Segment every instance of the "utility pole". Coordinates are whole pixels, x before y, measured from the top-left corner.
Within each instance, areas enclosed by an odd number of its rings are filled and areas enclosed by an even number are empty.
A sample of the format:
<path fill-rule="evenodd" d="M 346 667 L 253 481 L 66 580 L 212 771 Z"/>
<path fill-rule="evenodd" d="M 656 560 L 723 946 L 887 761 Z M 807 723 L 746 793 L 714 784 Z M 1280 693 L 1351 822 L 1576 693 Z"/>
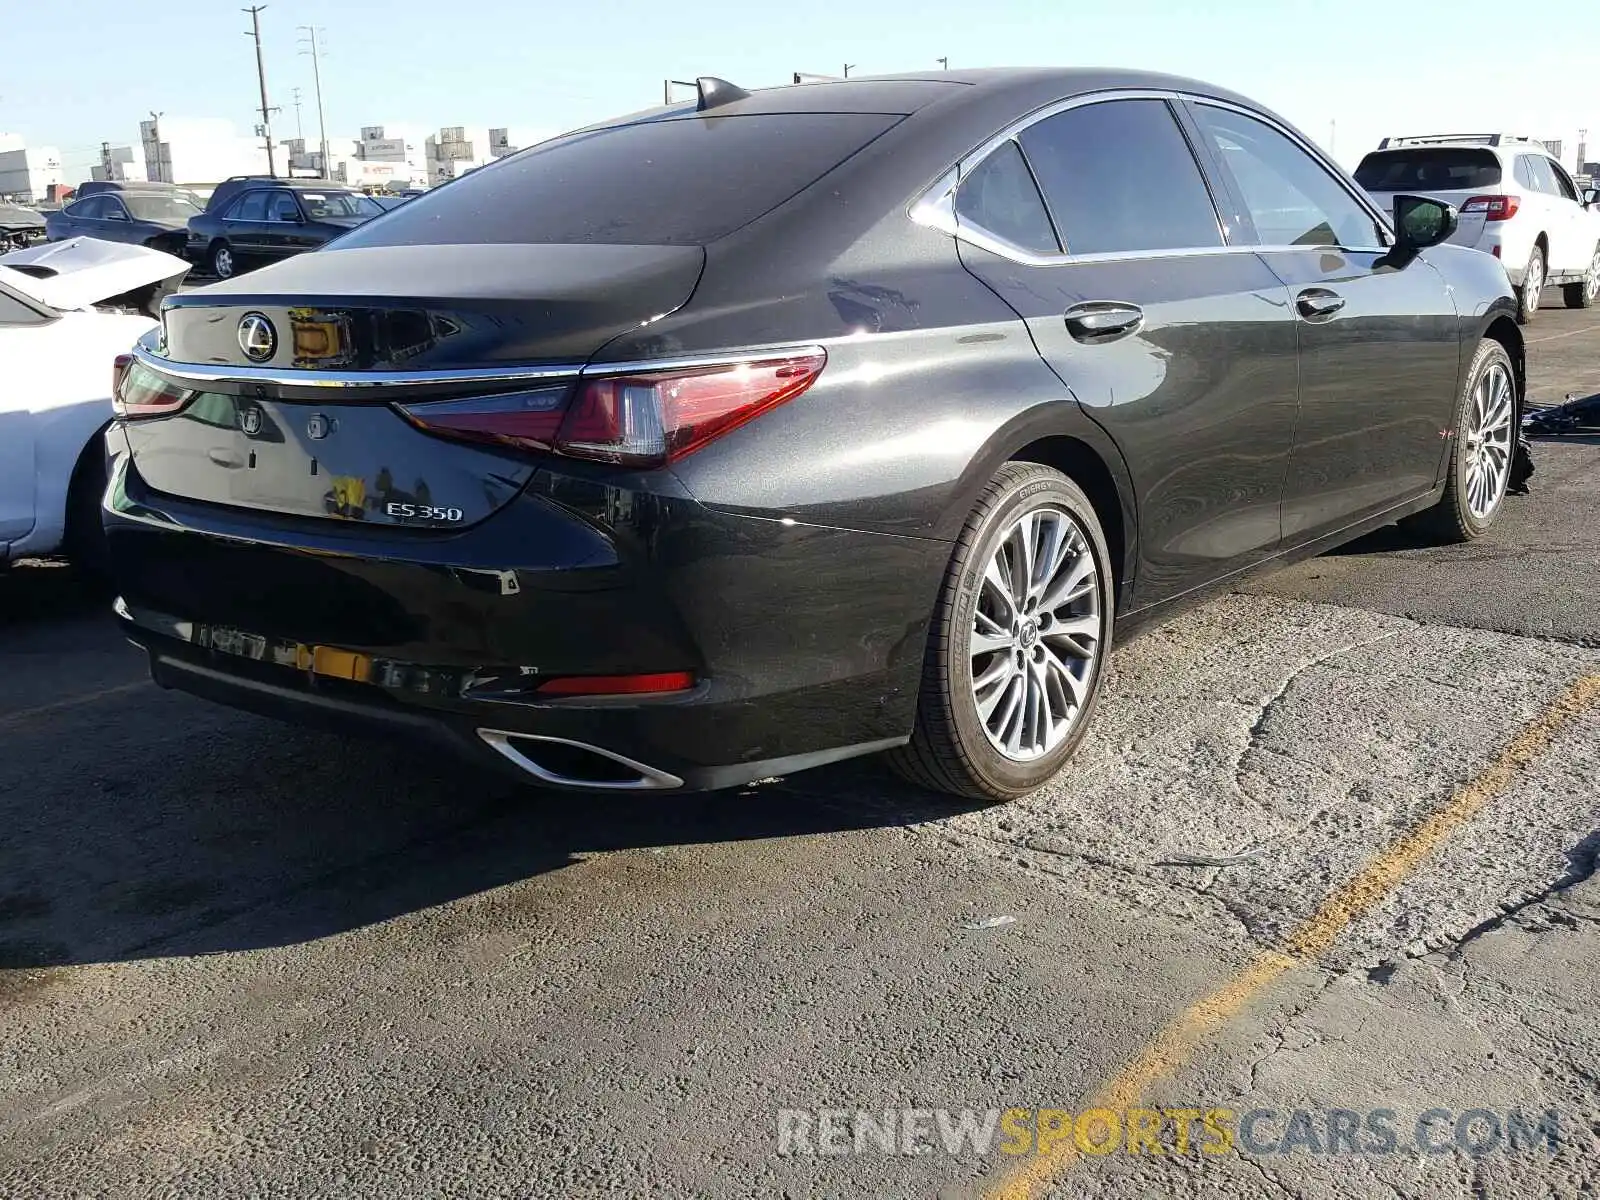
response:
<path fill-rule="evenodd" d="M 309 53 L 313 62 L 314 85 L 319 127 L 320 169 L 322 178 L 332 178 L 328 152 L 325 118 L 320 79 L 320 59 L 322 51 L 318 43 L 318 28 L 311 26 L 299 26 L 309 37 Z"/>
<path fill-rule="evenodd" d="M 163 167 L 159 121 L 163 112 L 150 111 L 150 115 L 152 119 L 152 136 L 155 152 L 155 182 L 172 182 L 166 179 L 166 172 Z M 149 174 L 149 166 L 147 162 L 147 177 Z"/>
<path fill-rule="evenodd" d="M 297 140 L 303 141 L 302 106 L 301 97 L 301 88 L 295 87 L 291 90 L 292 102 L 295 111 L 296 121 L 296 131 Z"/>
<path fill-rule="evenodd" d="M 941 64 L 941 68 L 947 71 L 949 60 L 947 56 L 945 57 L 940 57 L 935 60 Z"/>
<path fill-rule="evenodd" d="M 691 88 L 698 88 L 697 82 L 669 79 L 664 79 L 663 104 L 669 106 L 673 104 L 672 93 L 672 87 L 677 86 Z"/>
<path fill-rule="evenodd" d="M 253 29 L 246 34 L 254 39 L 261 104 L 260 111 L 263 119 L 261 128 L 266 144 L 266 150 L 270 175 L 276 176 L 274 150 L 270 122 L 271 109 L 269 105 L 265 76 L 259 24 L 259 13 L 265 9 L 267 5 L 257 5 L 240 10 L 251 14 Z"/>
<path fill-rule="evenodd" d="M 843 74 L 844 78 L 848 78 L 851 70 L 859 64 L 853 64 L 845 63 L 844 65 Z"/>
<path fill-rule="evenodd" d="M 1330 156 L 1333 156 L 1336 152 L 1336 119 L 1330 119 L 1330 142 L 1328 147 Z"/>

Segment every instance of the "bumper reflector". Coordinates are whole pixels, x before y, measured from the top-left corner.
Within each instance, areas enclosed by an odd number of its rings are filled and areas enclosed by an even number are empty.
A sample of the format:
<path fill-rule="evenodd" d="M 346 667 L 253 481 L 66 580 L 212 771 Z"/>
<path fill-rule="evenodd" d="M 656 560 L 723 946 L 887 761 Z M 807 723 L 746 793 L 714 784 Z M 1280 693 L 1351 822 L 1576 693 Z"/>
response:
<path fill-rule="evenodd" d="M 536 692 L 545 696 L 592 696 L 654 694 L 683 691 L 694 687 L 695 678 L 692 672 L 665 672 L 659 673 L 613 676 L 578 676 L 554 678 L 539 685 Z"/>

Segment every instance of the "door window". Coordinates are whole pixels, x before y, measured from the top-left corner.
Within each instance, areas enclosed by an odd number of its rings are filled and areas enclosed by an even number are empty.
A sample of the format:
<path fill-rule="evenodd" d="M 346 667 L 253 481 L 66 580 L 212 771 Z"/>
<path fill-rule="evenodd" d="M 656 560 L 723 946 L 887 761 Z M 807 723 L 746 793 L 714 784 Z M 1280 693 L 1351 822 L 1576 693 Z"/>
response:
<path fill-rule="evenodd" d="M 1575 185 L 1565 170 L 1560 164 L 1552 160 L 1547 160 L 1547 164 L 1551 172 L 1552 179 L 1556 186 L 1556 193 L 1573 202 L 1579 202 L 1579 196 Z"/>
<path fill-rule="evenodd" d="M 955 211 L 958 223 L 1027 251 L 1042 254 L 1057 254 L 1060 248 L 1038 187 L 1016 142 L 1007 142 L 984 159 L 962 182 L 955 198 Z"/>
<path fill-rule="evenodd" d="M 1071 254 L 1119 253 L 1223 246 L 1223 237 L 1214 204 L 1188 143 L 1165 100 L 1118 100 L 1074 107 L 1031 125 L 1018 138 L 1041 188 L 1066 251 Z"/>
<path fill-rule="evenodd" d="M 267 220 L 275 222 L 288 223 L 298 222 L 300 218 L 299 209 L 293 196 L 287 190 L 270 193 L 271 198 L 269 203 Z"/>
<path fill-rule="evenodd" d="M 268 192 L 259 190 L 246 193 L 237 201 L 228 215 L 230 220 L 262 222 L 266 220 Z"/>
<path fill-rule="evenodd" d="M 46 323 L 51 319 L 4 291 L 0 291 L 0 326 L 34 325 Z"/>
<path fill-rule="evenodd" d="M 100 219 L 103 215 L 104 197 L 92 196 L 70 206 L 65 210 L 69 216 L 75 219 Z"/>
<path fill-rule="evenodd" d="M 102 199 L 101 215 L 104 219 L 125 221 L 129 219 L 126 210 L 121 201 L 113 197 L 108 196 Z"/>
<path fill-rule="evenodd" d="M 1263 246 L 1338 246 L 1348 248 L 1377 248 L 1387 244 L 1379 222 L 1332 173 L 1296 142 L 1267 123 L 1235 111 L 1197 103 L 1194 116 L 1220 162 L 1232 178 L 1256 228 L 1259 241 Z"/>

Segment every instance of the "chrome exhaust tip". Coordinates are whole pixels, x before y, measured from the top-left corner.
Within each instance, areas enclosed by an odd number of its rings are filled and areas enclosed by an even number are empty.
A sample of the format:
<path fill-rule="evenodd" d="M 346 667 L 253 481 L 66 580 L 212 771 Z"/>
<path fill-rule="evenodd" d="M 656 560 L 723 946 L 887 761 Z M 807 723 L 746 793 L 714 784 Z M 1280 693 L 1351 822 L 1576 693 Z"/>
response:
<path fill-rule="evenodd" d="M 543 783 L 566 787 L 611 790 L 662 790 L 683 787 L 683 779 L 604 748 L 570 739 L 500 730 L 480 728 L 476 731 L 482 740 L 521 770 Z"/>

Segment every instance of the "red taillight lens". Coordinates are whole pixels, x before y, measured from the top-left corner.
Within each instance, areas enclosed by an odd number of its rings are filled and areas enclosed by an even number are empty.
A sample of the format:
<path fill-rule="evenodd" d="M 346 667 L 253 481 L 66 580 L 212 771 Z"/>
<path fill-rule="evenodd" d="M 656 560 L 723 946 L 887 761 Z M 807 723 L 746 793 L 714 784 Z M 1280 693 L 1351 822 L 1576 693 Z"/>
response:
<path fill-rule="evenodd" d="M 404 405 L 399 409 L 412 423 L 429 432 L 466 440 L 506 445 L 526 449 L 549 450 L 564 418 L 570 387 L 565 386 L 459 400 Z"/>
<path fill-rule="evenodd" d="M 691 369 L 582 381 L 557 438 L 556 449 L 565 454 L 625 464 L 654 465 L 678 460 L 808 389 L 823 369 L 827 356 L 820 353 Z"/>
<path fill-rule="evenodd" d="M 182 408 L 194 393 L 166 380 L 140 365 L 128 355 L 119 355 L 114 363 L 113 410 L 118 417 L 129 419 L 170 414 Z"/>
<path fill-rule="evenodd" d="M 1520 197 L 1513 195 L 1483 195 L 1470 198 L 1460 207 L 1463 213 L 1482 212 L 1486 221 L 1491 222 L 1507 220 L 1514 216 L 1520 207 Z"/>
<path fill-rule="evenodd" d="M 660 673 L 617 676 L 578 676 L 554 678 L 543 683 L 536 689 L 539 694 L 550 696 L 591 696 L 657 694 L 688 690 L 694 686 L 695 678 L 691 672 L 666 672 Z"/>
<path fill-rule="evenodd" d="M 400 405 L 400 411 L 418 427 L 441 436 L 505 445 L 630 466 L 658 466 L 683 457 L 809 388 L 823 369 L 827 356 L 821 352 L 702 367 L 579 380 L 576 385 L 459 400 Z"/>

